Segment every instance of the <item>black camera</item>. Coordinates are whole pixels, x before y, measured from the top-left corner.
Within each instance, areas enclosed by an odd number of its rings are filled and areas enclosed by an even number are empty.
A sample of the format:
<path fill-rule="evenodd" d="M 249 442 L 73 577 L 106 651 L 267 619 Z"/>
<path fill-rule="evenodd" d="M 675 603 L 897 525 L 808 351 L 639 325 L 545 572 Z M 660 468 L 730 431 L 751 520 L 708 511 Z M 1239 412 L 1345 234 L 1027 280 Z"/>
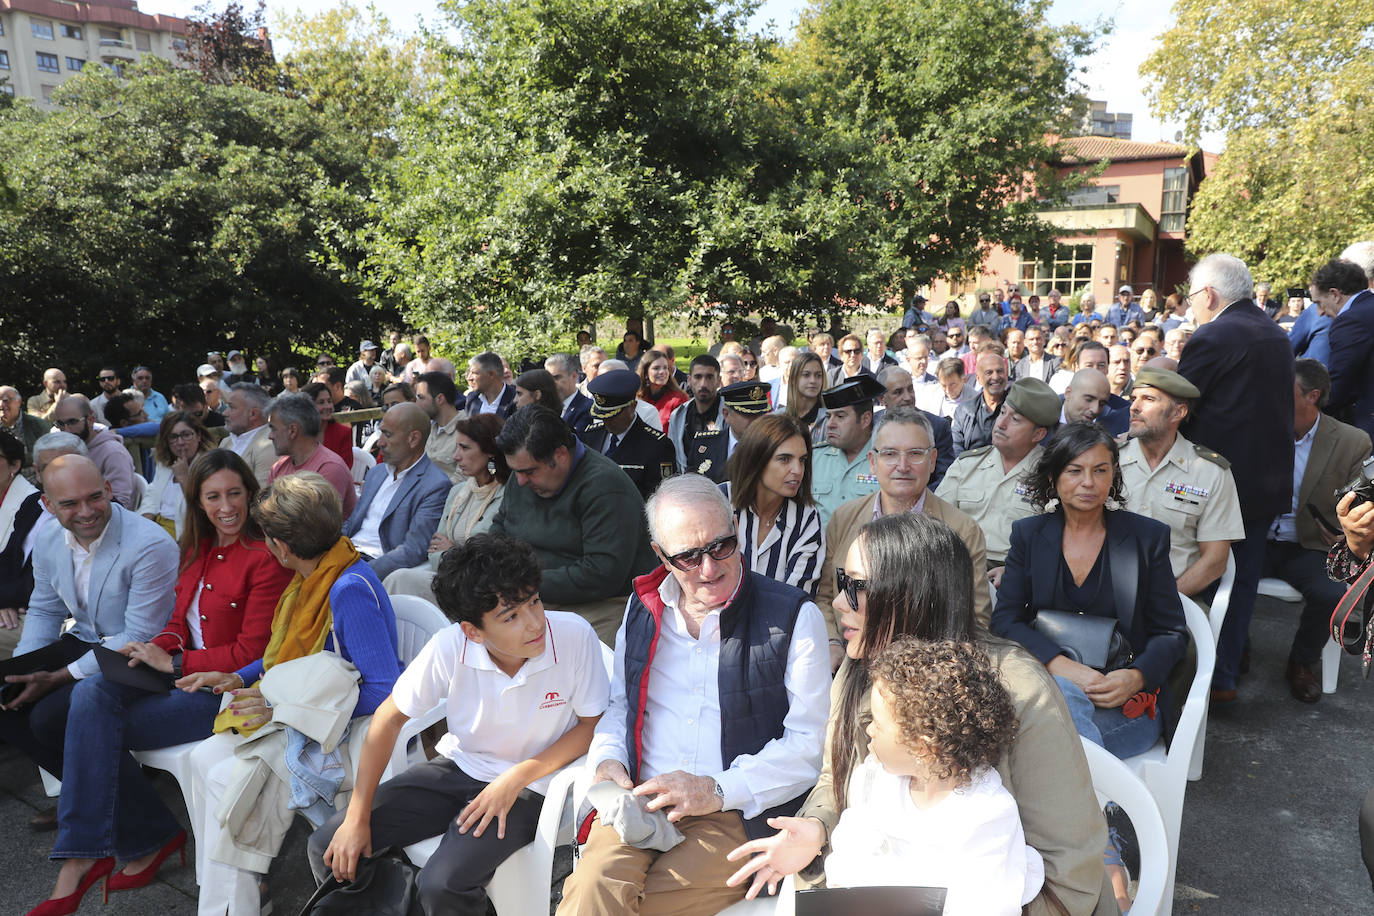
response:
<path fill-rule="evenodd" d="M 1353 492 L 1357 495 L 1350 508 L 1357 506 L 1365 502 L 1374 501 L 1374 456 L 1363 463 L 1357 476 L 1348 484 L 1336 492 L 1338 500 L 1344 498 L 1346 494 Z"/>

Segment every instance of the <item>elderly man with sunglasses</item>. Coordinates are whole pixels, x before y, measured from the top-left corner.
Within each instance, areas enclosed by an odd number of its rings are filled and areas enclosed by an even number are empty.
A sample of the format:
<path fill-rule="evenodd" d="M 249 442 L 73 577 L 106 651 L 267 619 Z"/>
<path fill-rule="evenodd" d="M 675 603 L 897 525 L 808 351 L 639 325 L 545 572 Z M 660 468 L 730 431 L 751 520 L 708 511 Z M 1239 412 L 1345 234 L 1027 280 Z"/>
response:
<path fill-rule="evenodd" d="M 587 756 L 597 784 L 609 782 L 646 800 L 649 812 L 667 813 L 650 840 L 632 845 L 614 825 L 622 821 L 604 806 L 590 829 L 579 867 L 567 881 L 558 915 L 615 913 L 706 914 L 718 913 L 742 898 L 747 888 L 725 886 L 736 867 L 725 855 L 746 841 L 772 834 L 767 818 L 793 814 L 819 775 L 828 708 L 829 666 L 825 623 L 818 608 L 802 591 L 743 569 L 731 509 L 719 489 L 699 475 L 684 475 L 664 481 L 645 507 L 654 550 L 664 565 L 636 580 L 616 642 L 610 705 L 600 721 Z"/>

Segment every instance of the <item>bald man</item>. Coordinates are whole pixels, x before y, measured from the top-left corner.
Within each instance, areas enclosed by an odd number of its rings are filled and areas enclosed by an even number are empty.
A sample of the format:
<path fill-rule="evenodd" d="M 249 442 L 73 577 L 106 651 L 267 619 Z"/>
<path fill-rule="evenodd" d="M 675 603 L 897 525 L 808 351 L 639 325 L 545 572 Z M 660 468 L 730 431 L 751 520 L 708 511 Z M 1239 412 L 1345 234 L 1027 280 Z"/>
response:
<path fill-rule="evenodd" d="M 65 375 L 60 369 L 50 368 L 44 371 L 43 380 L 43 390 L 29 398 L 27 402 L 27 412 L 44 420 L 51 420 L 54 407 L 68 395 Z"/>
<path fill-rule="evenodd" d="M 372 467 L 367 473 L 360 498 L 344 525 L 343 531 L 365 557 L 380 579 L 397 569 L 414 567 L 427 562 L 429 542 L 437 529 L 451 484 L 447 474 L 424 454 L 431 427 L 430 417 L 416 404 L 404 401 L 385 412 L 380 426 L 378 444 L 383 463 Z"/>
<path fill-rule="evenodd" d="M 1074 422 L 1094 422 L 1106 411 L 1111 393 L 1109 383 L 1106 376 L 1095 368 L 1082 369 L 1075 373 L 1065 391 L 1061 423 Z"/>
<path fill-rule="evenodd" d="M 68 699 L 77 680 L 100 673 L 92 648 L 101 644 L 116 650 L 131 642 L 147 641 L 162 630 L 172 611 L 179 556 L 177 547 L 162 527 L 114 503 L 111 488 L 94 462 L 80 455 L 61 455 L 47 464 L 43 471 L 44 505 L 60 524 L 43 526 L 33 552 L 34 584 L 23 633 L 14 658 L 0 665 L 6 685 L 0 710 L 0 739 L 20 749 L 50 773 L 61 774 Z M 63 636 L 63 623 L 70 616 L 75 623 Z"/>

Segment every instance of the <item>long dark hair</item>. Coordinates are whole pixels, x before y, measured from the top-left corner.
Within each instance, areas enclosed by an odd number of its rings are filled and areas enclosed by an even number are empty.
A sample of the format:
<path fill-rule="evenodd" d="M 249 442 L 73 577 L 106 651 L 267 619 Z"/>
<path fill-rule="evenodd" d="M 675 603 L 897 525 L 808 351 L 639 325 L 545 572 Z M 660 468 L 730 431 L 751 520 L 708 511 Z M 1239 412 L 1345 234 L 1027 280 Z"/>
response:
<path fill-rule="evenodd" d="M 1024 475 L 1023 480 L 1028 490 L 1027 497 L 1041 511 L 1052 500 L 1057 500 L 1056 481 L 1068 464 L 1093 447 L 1100 445 L 1105 446 L 1110 453 L 1113 470 L 1113 480 L 1107 499 L 1120 504 L 1124 503 L 1126 493 L 1119 461 L 1119 450 L 1114 438 L 1099 423 L 1078 421 L 1064 425 L 1056 433 L 1053 440 L 1041 456 L 1035 467 Z"/>
<path fill-rule="evenodd" d="M 497 438 L 504 424 L 504 419 L 496 414 L 479 414 L 469 418 L 459 419 L 455 424 L 455 432 L 465 436 L 473 441 L 494 467 L 493 477 L 502 484 L 506 484 L 510 473 L 505 454 L 498 446 Z"/>
<path fill-rule="evenodd" d="M 796 417 L 784 414 L 773 414 L 759 418 L 751 423 L 729 459 L 727 476 L 731 483 L 731 506 L 737 511 L 744 509 L 756 510 L 758 501 L 757 496 L 761 480 L 776 451 L 791 438 L 799 437 L 804 441 L 806 450 L 803 477 L 795 501 L 804 506 L 813 505 L 812 488 L 812 442 L 806 425 Z"/>
<path fill-rule="evenodd" d="M 651 349 L 643 353 L 636 371 L 640 379 L 640 385 L 637 396 L 647 401 L 652 397 L 660 397 L 668 393 L 682 391 L 675 378 L 676 363 L 661 351 L 656 349 Z M 666 359 L 669 363 L 669 372 L 668 381 L 656 395 L 652 394 L 648 373 L 650 367 L 659 359 Z"/>
<path fill-rule="evenodd" d="M 784 411 L 788 416 L 800 417 L 801 413 L 798 407 L 797 394 L 802 372 L 807 365 L 814 363 L 820 366 L 823 375 L 822 388 L 822 393 L 828 384 L 825 378 L 826 366 L 817 353 L 810 351 L 797 354 L 790 366 L 787 380 L 789 395 Z M 819 393 L 807 411 L 814 410 L 817 405 L 821 403 L 821 397 Z"/>
<path fill-rule="evenodd" d="M 250 510 L 260 490 L 260 486 L 251 468 L 241 456 L 228 449 L 219 448 L 202 453 L 192 461 L 184 488 L 186 512 L 180 545 L 182 571 L 189 566 L 203 546 L 207 548 L 216 535 L 216 530 L 199 502 L 200 494 L 206 480 L 218 471 L 228 470 L 237 474 L 241 480 L 246 494 L 245 512 L 247 517 L 240 531 L 240 539 L 263 541 L 263 532 Z"/>
<path fill-rule="evenodd" d="M 844 659 L 844 688 L 836 704 L 836 720 L 831 752 L 832 783 L 839 811 L 845 809 L 848 778 L 857 759 L 855 738 L 860 730 L 860 710 L 872 684 L 868 664 L 895 638 L 907 636 L 928 640 L 973 641 L 980 635 L 973 612 L 973 564 L 966 545 L 948 525 L 919 513 L 902 513 L 882 517 L 862 526 L 858 538 L 867 560 L 866 609 L 861 637 L 864 659 Z"/>

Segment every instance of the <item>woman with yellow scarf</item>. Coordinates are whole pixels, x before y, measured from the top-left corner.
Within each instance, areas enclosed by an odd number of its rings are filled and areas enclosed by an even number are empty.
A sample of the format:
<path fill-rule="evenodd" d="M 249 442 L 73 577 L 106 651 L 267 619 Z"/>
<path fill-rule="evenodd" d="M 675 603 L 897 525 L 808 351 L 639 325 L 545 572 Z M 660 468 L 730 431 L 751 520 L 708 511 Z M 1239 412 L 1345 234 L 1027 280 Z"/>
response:
<path fill-rule="evenodd" d="M 199 685 L 230 693 L 234 699 L 220 718 L 230 717 L 237 732 L 251 732 L 271 720 L 273 711 L 255 685 L 272 666 L 329 650 L 357 667 L 359 693 L 352 717 L 368 716 L 389 695 L 400 672 L 394 611 L 380 581 L 347 538 L 342 536 L 342 505 L 337 491 L 318 473 L 304 472 L 277 479 L 264 492 L 251 511 L 274 557 L 295 574 L 282 596 L 274 616 L 271 637 L 263 657 L 235 672 L 198 673 Z M 192 754 L 196 788 L 204 800 L 198 850 L 202 865 L 199 913 L 258 913 L 260 874 L 266 874 L 270 856 L 255 871 L 212 860 L 208 851 L 214 849 L 220 826 L 215 813 L 235 766 L 237 737 L 227 731 L 204 741 Z"/>

